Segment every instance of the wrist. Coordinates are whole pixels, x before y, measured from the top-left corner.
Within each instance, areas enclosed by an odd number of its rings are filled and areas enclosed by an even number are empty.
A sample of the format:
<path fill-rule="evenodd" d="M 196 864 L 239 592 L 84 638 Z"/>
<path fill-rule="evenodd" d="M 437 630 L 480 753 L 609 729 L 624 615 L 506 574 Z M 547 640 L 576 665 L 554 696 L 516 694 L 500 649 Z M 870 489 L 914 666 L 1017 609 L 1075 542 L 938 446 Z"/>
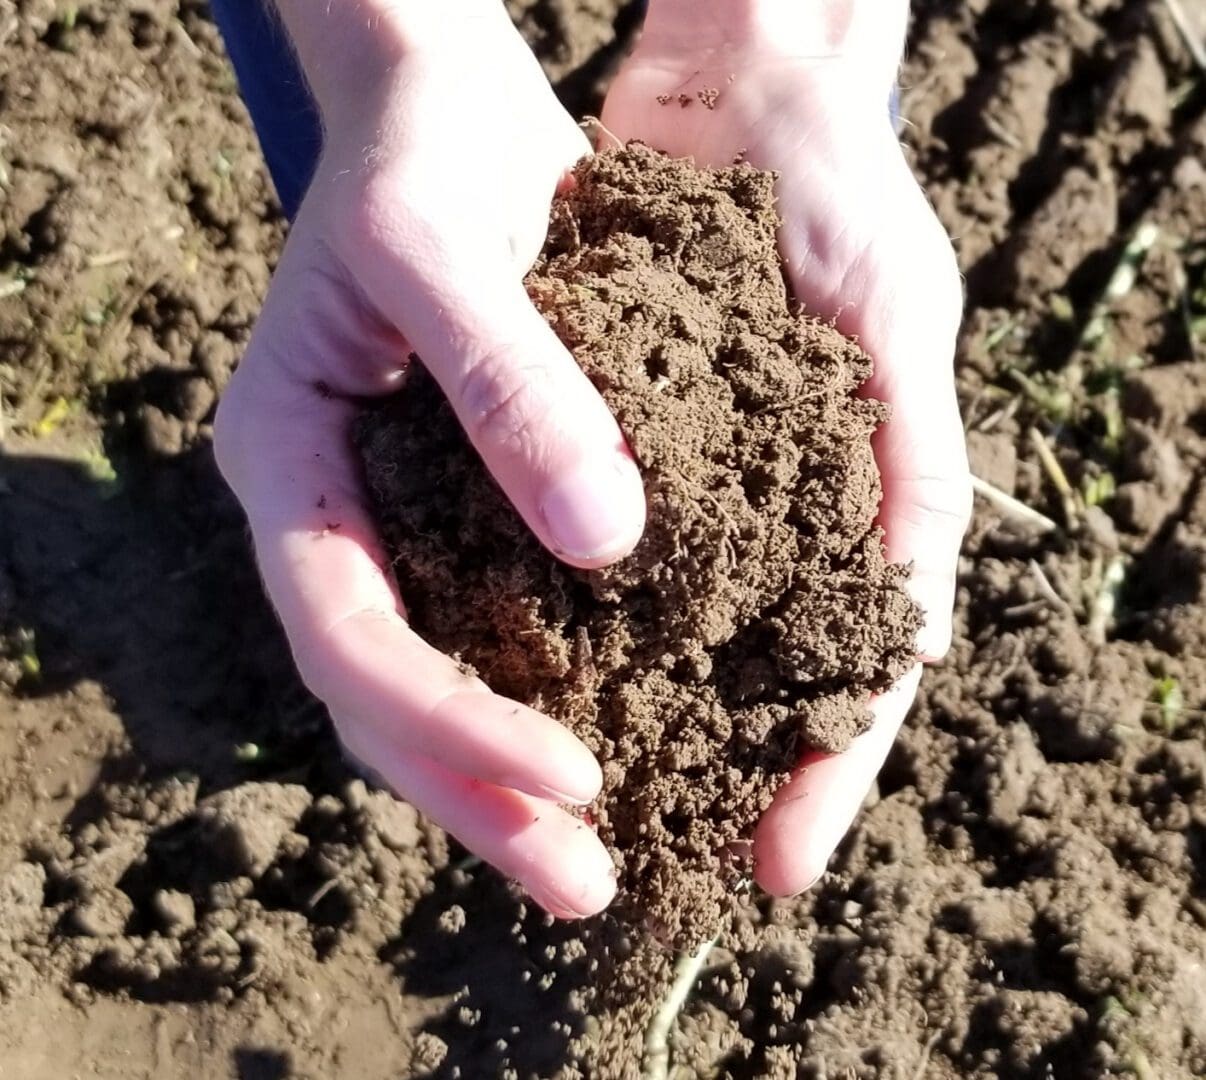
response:
<path fill-rule="evenodd" d="M 513 31 L 500 0 L 439 0 L 439 4 L 418 0 L 267 0 L 275 8 L 296 50 L 312 94 L 325 120 L 350 108 L 361 112 L 377 90 L 394 76 L 401 65 L 431 57 L 453 44 L 463 48 L 485 36 L 491 39 Z"/>
<path fill-rule="evenodd" d="M 679 55 L 684 62 L 745 53 L 769 53 L 809 60 L 849 59 L 876 70 L 876 65 L 896 71 L 902 54 L 908 22 L 909 0 L 650 0 L 641 46 L 668 55 Z"/>

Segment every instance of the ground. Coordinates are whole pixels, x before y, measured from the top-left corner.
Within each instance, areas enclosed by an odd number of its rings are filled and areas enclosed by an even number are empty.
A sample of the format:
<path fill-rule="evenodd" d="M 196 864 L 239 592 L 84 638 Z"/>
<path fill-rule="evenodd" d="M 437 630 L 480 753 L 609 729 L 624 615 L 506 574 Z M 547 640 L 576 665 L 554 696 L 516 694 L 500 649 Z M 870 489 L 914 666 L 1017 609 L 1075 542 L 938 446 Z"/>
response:
<path fill-rule="evenodd" d="M 243 347 L 284 232 L 215 33 L 197 1 L 0 2 L 0 366 L 0 1077 L 317 1077 L 637 1075 L 642 1021 L 671 957 L 640 956 L 601 1000 L 584 935 L 524 911 L 502 882 L 405 807 L 368 788 L 342 765 L 321 710 L 301 689 L 258 583 L 238 509 L 217 479 L 209 447 L 213 405 Z M 690 1077 L 1189 1077 L 1206 1073 L 1206 87 L 1172 10 L 1192 34 L 1198 5 L 1150 0 L 921 0 L 902 79 L 907 151 L 958 248 L 970 300 L 956 368 L 975 472 L 986 484 L 962 559 L 955 650 L 927 676 L 919 703 L 858 825 L 815 890 L 795 902 L 753 897 L 746 919 L 711 957 L 673 1038 L 674 1058 Z M 561 91 L 581 108 L 613 63 L 609 16 L 632 28 L 631 4 L 514 3 Z"/>

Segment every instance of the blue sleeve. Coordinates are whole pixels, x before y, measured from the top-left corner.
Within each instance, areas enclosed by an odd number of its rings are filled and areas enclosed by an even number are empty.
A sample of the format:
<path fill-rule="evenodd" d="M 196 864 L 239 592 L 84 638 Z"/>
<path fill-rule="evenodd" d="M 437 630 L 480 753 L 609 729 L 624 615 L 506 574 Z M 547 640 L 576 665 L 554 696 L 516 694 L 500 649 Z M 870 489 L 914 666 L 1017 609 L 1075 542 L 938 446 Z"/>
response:
<path fill-rule="evenodd" d="M 267 0 L 211 0 L 211 9 L 226 43 L 227 49 L 285 214 L 292 219 L 296 214 L 314 171 L 322 145 L 322 132 L 317 109 L 311 97 L 289 41 L 274 14 L 266 9 Z"/>

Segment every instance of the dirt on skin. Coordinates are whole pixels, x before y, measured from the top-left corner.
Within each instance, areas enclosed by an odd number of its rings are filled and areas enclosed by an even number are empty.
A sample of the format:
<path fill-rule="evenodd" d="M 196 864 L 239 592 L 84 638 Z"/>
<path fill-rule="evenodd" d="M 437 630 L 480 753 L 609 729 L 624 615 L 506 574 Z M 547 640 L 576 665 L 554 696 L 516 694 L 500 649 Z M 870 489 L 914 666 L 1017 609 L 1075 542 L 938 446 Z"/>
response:
<path fill-rule="evenodd" d="M 282 232 L 212 27 L 191 2 L 91 0 L 68 29 L 53 3 L 4 0 L 0 303 L 0 613 L 5 689 L 0 692 L 0 1073 L 28 1080 L 100 1077 L 630 1077 L 639 1075 L 643 1029 L 674 956 L 630 939 L 612 919 L 552 927 L 435 828 L 346 771 L 321 712 L 296 684 L 281 635 L 260 596 L 240 517 L 211 466 L 206 419 L 256 311 Z M 1206 669 L 1206 401 L 1202 328 L 1206 224 L 1206 90 L 1164 0 L 918 0 L 902 82 L 907 150 L 957 244 L 970 295 L 956 371 L 976 472 L 1061 524 L 1041 535 L 981 500 L 961 567 L 954 653 L 924 681 L 921 699 L 856 827 L 816 889 L 794 902 L 758 897 L 710 959 L 671 1041 L 679 1073 L 698 1077 L 1185 1078 L 1206 1074 Z M 1107 305 L 1104 330 L 1082 342 L 1124 245 L 1145 222 L 1159 229 L 1129 292 Z M 1036 453 L 1030 427 L 1045 436 L 1081 498 L 1074 529 Z M 1102 571 L 1121 555 L 1126 573 L 1112 613 L 1101 618 Z M 136 90 L 142 108 L 126 114 L 106 103 Z M 546 39 L 546 53 L 592 48 Z"/>
<path fill-rule="evenodd" d="M 705 172 L 636 144 L 580 163 L 572 190 L 554 204 L 548 243 L 526 282 L 530 295 L 615 413 L 645 478 L 649 513 L 644 537 L 632 556 L 605 570 L 575 574 L 543 551 L 490 478 L 430 376 L 416 363 L 396 399 L 367 417 L 358 434 L 369 483 L 413 625 L 425 638 L 473 669 L 491 688 L 536 707 L 571 727 L 604 764 L 604 793 L 588 811 L 619 867 L 619 911 L 676 948 L 694 947 L 718 932 L 746 867 L 726 853 L 744 840 L 805 748 L 841 752 L 866 726 L 868 696 L 891 686 L 913 663 L 919 616 L 903 588 L 907 569 L 886 565 L 876 517 L 881 491 L 869 438 L 888 410 L 854 394 L 870 373 L 870 360 L 832 328 L 792 312 L 777 250 L 772 175 L 744 165 Z"/>

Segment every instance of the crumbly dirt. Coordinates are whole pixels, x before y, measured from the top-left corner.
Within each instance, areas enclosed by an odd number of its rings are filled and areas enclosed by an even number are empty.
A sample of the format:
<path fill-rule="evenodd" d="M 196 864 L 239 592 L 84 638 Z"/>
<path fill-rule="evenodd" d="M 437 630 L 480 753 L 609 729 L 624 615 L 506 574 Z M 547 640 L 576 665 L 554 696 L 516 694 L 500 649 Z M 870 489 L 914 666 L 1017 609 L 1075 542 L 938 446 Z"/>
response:
<path fill-rule="evenodd" d="M 635 144 L 580 163 L 572 189 L 553 205 L 549 241 L 526 281 L 528 292 L 615 413 L 644 474 L 649 511 L 644 537 L 632 556 L 603 571 L 575 574 L 544 553 L 492 481 L 431 378 L 416 361 L 396 399 L 366 416 L 359 435 L 368 480 L 413 625 L 427 639 L 476 671 L 494 689 L 539 708 L 572 728 L 604 764 L 604 793 L 588 812 L 620 867 L 618 910 L 675 947 L 693 947 L 718 933 L 744 869 L 730 847 L 748 834 L 805 748 L 840 753 L 867 725 L 869 695 L 889 688 L 914 662 L 919 613 L 903 588 L 908 568 L 886 565 L 877 516 L 881 493 L 870 437 L 888 413 L 883 404 L 854 396 L 871 371 L 870 359 L 828 325 L 793 313 L 777 252 L 772 174 L 744 165 L 705 171 Z"/>
<path fill-rule="evenodd" d="M 249 557 L 241 519 L 212 467 L 207 421 L 256 311 L 283 232 L 212 28 L 192 0 L 88 0 L 69 29 L 50 0 L 0 0 L 0 139 L 0 679 L 0 1075 L 39 1080 L 81 1075 L 121 1078 L 636 1077 L 648 1009 L 668 979 L 673 954 L 631 941 L 613 919 L 553 927 L 426 821 L 355 779 L 341 763 L 322 712 L 299 688 Z M 1063 525 L 1062 502 L 1036 457 L 1030 427 L 1046 436 L 1075 489 L 1094 494 L 1074 529 L 1039 535 L 981 500 L 962 561 L 953 655 L 926 676 L 919 703 L 854 831 L 815 890 L 794 902 L 757 897 L 712 956 L 671 1041 L 680 1075 L 701 1077 L 1182 1078 L 1206 1075 L 1206 648 L 1206 386 L 1202 327 L 1206 224 L 1206 90 L 1163 0 L 918 0 L 902 84 L 908 153 L 957 244 L 970 295 L 956 371 L 976 471 Z M 1081 340 L 1127 240 L 1148 221 L 1160 234 L 1091 346 Z M 593 13 L 557 24 L 540 47 L 589 69 L 601 22 Z M 1121 555 L 1127 569 L 1112 618 L 1093 620 L 1103 569 Z"/>

